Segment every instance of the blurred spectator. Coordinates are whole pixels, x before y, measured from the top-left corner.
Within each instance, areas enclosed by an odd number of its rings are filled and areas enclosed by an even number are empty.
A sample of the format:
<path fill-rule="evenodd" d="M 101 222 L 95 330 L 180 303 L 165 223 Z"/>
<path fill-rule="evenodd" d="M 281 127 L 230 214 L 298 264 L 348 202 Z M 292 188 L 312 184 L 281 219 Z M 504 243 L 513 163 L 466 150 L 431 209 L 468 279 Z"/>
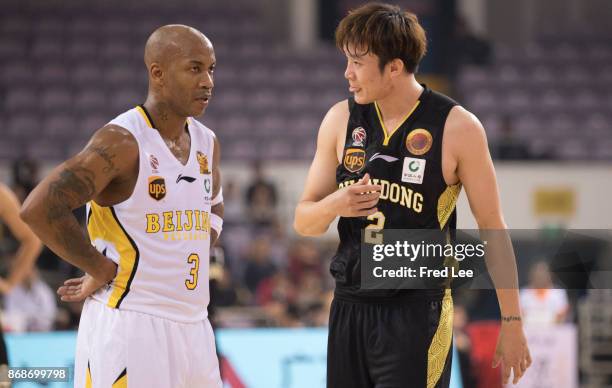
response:
<path fill-rule="evenodd" d="M 456 304 L 454 307 L 453 330 L 453 342 L 457 350 L 461 372 L 463 388 L 472 388 L 476 387 L 475 378 L 473 374 L 471 358 L 472 346 L 471 340 L 467 331 L 468 317 L 466 309 L 462 305 Z"/>
<path fill-rule="evenodd" d="M 268 227 L 273 226 L 276 220 L 277 190 L 273 183 L 265 179 L 263 172 L 262 161 L 256 161 L 253 165 L 253 175 L 251 183 L 247 186 L 246 196 L 247 212 L 252 223 L 258 227 Z"/>
<path fill-rule="evenodd" d="M 290 327 L 297 327 L 302 326 L 299 308 L 295 302 L 297 295 L 297 290 L 285 272 L 277 272 L 272 276 L 261 281 L 257 289 L 256 301 L 258 305 L 262 306 L 264 310 L 275 326 Z"/>
<path fill-rule="evenodd" d="M 277 269 L 271 259 L 270 251 L 271 249 L 269 239 L 265 236 L 259 236 L 252 242 L 248 253 L 246 266 L 244 276 L 244 280 L 248 290 L 255 294 L 260 283 L 264 280 L 270 277 L 275 273 Z"/>
<path fill-rule="evenodd" d="M 501 129 L 502 135 L 497 143 L 496 147 L 493 151 L 494 156 L 498 159 L 505 160 L 523 160 L 532 159 L 526 142 L 522 139 L 516 136 L 513 124 L 511 118 L 507 116 L 502 117 Z"/>
<path fill-rule="evenodd" d="M 21 320 L 24 325 L 23 329 L 26 331 L 48 331 L 52 329 L 57 310 L 56 299 L 54 292 L 39 276 L 37 271 L 33 269 L 23 283 L 13 288 L 12 291 L 5 296 L 5 313 L 7 317 L 12 317 L 8 320 Z"/>
<path fill-rule="evenodd" d="M 230 272 L 224 269 L 222 269 L 219 275 L 216 279 L 215 287 L 213 289 L 211 280 L 211 302 L 217 307 L 224 307 L 233 306 L 238 304 L 238 294 L 233 282 Z"/>
<path fill-rule="evenodd" d="M 327 326 L 329 322 L 329 317 L 332 303 L 333 299 L 333 290 L 328 290 L 320 297 L 321 303 L 320 308 L 313 312 L 312 316 L 313 320 L 313 326 Z"/>
<path fill-rule="evenodd" d="M 16 159 L 12 165 L 12 171 L 13 189 L 19 200 L 23 202 L 27 196 L 39 182 L 39 163 L 31 159 Z"/>
<path fill-rule="evenodd" d="M 298 292 L 296 301 L 302 311 L 309 310 L 311 307 L 320 305 L 322 296 L 324 292 L 320 275 L 314 271 L 305 271 L 302 276 L 298 284 Z"/>
<path fill-rule="evenodd" d="M 454 31 L 450 47 L 450 52 L 452 60 L 448 61 L 449 71 L 450 76 L 454 79 L 461 67 L 465 65 L 471 65 L 484 66 L 491 63 L 492 55 L 491 44 L 483 38 L 476 35 L 470 28 L 465 18 L 459 16 L 455 22 Z"/>
<path fill-rule="evenodd" d="M 224 227 L 230 227 L 243 221 L 244 215 L 241 198 L 237 187 L 234 180 L 229 180 L 223 184 L 224 210 Z"/>
<path fill-rule="evenodd" d="M 320 278 L 323 271 L 320 254 L 315 244 L 308 240 L 297 240 L 289 249 L 288 270 L 292 280 L 297 283 L 301 281 L 303 273 L 306 271 L 313 272 Z"/>
<path fill-rule="evenodd" d="M 257 288 L 256 303 L 259 305 L 263 306 L 272 302 L 278 302 L 286 304 L 292 304 L 295 302 L 297 295 L 297 291 L 295 286 L 285 272 L 276 272 L 275 274 L 261 281 Z"/>
<path fill-rule="evenodd" d="M 520 297 L 523 319 L 526 324 L 537 324 L 552 325 L 558 323 L 563 323 L 566 319 L 569 309 L 567 294 L 564 289 L 555 289 L 552 279 L 550 269 L 547 263 L 543 261 L 539 261 L 534 264 L 530 270 L 529 275 L 529 281 L 527 288 L 520 290 Z"/>
<path fill-rule="evenodd" d="M 56 316 L 55 329 L 60 331 L 73 330 L 77 330 L 79 325 L 80 317 L 82 310 L 83 306 L 83 302 L 72 302 L 70 303 L 62 303 L 59 308 Z"/>

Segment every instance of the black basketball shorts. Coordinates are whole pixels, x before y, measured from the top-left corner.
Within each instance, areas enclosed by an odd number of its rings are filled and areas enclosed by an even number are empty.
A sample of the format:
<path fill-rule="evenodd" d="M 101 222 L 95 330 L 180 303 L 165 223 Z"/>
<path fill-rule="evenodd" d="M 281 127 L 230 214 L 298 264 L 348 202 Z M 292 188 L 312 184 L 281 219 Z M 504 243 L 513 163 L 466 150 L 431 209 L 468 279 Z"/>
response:
<path fill-rule="evenodd" d="M 452 354 L 452 329 L 453 305 L 450 290 L 447 290 L 443 298 L 432 299 L 418 298 L 396 300 L 377 303 L 352 301 L 336 296 L 332 304 L 329 327 L 327 366 L 327 388 L 449 388 Z"/>

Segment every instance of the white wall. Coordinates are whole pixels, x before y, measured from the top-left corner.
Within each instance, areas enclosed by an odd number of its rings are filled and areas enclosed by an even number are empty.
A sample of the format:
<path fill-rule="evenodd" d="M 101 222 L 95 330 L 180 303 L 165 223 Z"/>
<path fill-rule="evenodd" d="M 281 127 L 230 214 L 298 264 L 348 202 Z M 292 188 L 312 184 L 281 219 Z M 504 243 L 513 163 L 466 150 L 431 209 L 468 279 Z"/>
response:
<path fill-rule="evenodd" d="M 530 163 L 505 163 L 497 162 L 496 169 L 503 211 L 508 228 L 525 229 L 538 228 L 552 221 L 561 222 L 568 227 L 578 229 L 612 229 L 612 164 L 599 164 L 570 162 Z M 266 167 L 267 174 L 278 186 L 283 203 L 282 210 L 284 220 L 288 222 L 292 220 L 294 206 L 300 196 L 307 173 L 308 165 L 303 163 L 281 163 Z M 575 212 L 567 216 L 536 216 L 534 209 L 535 194 L 539 190 L 554 191 L 559 190 L 572 192 L 575 203 Z M 232 179 L 239 185 L 248 184 L 249 169 L 240 164 L 229 164 L 223 167 L 224 180 Z M 464 190 L 458 204 L 458 228 L 477 228 L 471 213 Z"/>
<path fill-rule="evenodd" d="M 612 163 L 604 164 L 569 162 L 529 163 L 505 163 L 497 162 L 496 169 L 505 221 L 510 228 L 519 229 L 538 228 L 551 220 L 563 222 L 567 227 L 578 229 L 612 229 Z M 277 184 L 282 203 L 280 208 L 283 221 L 290 227 L 292 222 L 294 208 L 302 191 L 310 164 L 302 162 L 279 162 L 265 165 L 266 175 Z M 575 211 L 569 215 L 542 217 L 536 215 L 534 209 L 535 193 L 539 190 L 562 190 L 572 193 L 575 203 Z M 244 189 L 250 181 L 251 167 L 244 163 L 226 163 L 222 166 L 223 182 L 234 181 L 237 186 Z M 471 214 L 465 193 L 462 192 L 458 204 L 458 228 L 476 228 L 476 224 Z M 8 182 L 8 166 L 0 166 L 0 179 L 4 182 Z M 329 236 L 333 236 L 335 227 L 331 227 Z M 54 166 L 45 166 L 43 172 L 47 171 Z"/>

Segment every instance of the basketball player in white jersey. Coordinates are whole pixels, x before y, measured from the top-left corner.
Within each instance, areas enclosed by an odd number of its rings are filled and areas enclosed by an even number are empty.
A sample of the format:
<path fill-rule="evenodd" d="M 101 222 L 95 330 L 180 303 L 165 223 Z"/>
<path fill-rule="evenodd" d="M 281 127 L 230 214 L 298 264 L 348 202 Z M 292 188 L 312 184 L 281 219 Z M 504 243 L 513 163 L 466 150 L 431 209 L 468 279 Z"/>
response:
<path fill-rule="evenodd" d="M 222 386 L 212 330 L 207 318 L 207 306 L 209 302 L 209 250 L 221 231 L 223 207 L 219 168 L 219 144 L 213 132 L 193 118 L 202 114 L 209 102 L 213 86 L 215 55 L 211 42 L 199 31 L 183 25 L 170 25 L 159 28 L 147 40 L 144 57 L 149 79 L 149 90 L 145 103 L 120 115 L 96 132 L 81 152 L 58 167 L 40 183 L 25 202 L 21 215 L 45 244 L 62 258 L 86 272 L 86 277 L 72 281 L 58 291 L 64 300 L 72 301 L 86 298 L 79 327 L 74 375 L 76 387 L 184 388 Z M 87 236 L 81 229 L 71 210 L 87 204 Z"/>

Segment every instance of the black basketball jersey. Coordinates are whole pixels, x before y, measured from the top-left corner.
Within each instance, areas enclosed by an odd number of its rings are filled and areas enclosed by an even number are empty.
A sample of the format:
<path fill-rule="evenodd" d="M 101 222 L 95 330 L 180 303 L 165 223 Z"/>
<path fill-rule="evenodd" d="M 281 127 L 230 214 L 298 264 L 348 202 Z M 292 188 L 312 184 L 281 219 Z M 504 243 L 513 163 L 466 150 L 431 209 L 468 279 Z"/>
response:
<path fill-rule="evenodd" d="M 457 103 L 448 97 L 429 89 L 424 85 L 424 90 L 409 114 L 396 130 L 386 131 L 376 102 L 365 105 L 357 104 L 353 98 L 349 99 L 349 117 L 342 162 L 337 168 L 336 179 L 339 188 L 354 184 L 368 172 L 372 183 L 383 186 L 377 207 L 378 212 L 367 217 L 340 217 L 338 227 L 340 243 L 330 269 L 336 281 L 336 295 L 350 297 L 390 297 L 400 294 L 406 294 L 408 290 L 360 290 L 360 251 L 361 233 L 363 229 L 422 229 L 443 228 L 454 229 L 456 223 L 455 204 L 461 190 L 461 184 L 449 186 L 444 181 L 442 170 L 442 139 L 445 122 L 450 111 Z"/>

